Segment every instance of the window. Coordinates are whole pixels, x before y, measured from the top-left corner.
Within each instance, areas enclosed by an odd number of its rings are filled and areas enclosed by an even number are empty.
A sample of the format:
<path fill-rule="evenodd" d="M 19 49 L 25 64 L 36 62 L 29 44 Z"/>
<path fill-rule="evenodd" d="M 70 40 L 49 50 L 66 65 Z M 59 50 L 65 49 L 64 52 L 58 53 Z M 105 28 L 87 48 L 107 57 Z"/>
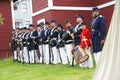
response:
<path fill-rule="evenodd" d="M 22 2 L 21 5 L 21 11 L 24 13 L 28 13 L 28 3 L 26 2 Z"/>
<path fill-rule="evenodd" d="M 25 21 L 25 27 L 29 27 L 30 23 L 30 21 Z"/>
<path fill-rule="evenodd" d="M 45 18 L 39 20 L 38 19 L 37 24 L 45 24 Z M 45 25 L 44 28 L 45 30 Z"/>

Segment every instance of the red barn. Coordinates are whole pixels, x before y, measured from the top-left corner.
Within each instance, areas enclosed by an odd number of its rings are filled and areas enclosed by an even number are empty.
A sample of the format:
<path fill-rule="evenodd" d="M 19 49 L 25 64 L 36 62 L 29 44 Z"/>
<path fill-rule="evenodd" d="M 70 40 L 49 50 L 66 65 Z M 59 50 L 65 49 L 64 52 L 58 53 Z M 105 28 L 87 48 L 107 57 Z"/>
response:
<path fill-rule="evenodd" d="M 0 25 L 0 59 L 3 58 L 7 58 L 10 54 L 10 49 L 9 44 L 11 36 L 12 26 L 12 16 L 11 1 L 9 0 L 0 0 L 0 13 L 2 14 L 3 24 L 4 25 Z"/>
<path fill-rule="evenodd" d="M 108 27 L 109 26 L 112 14 L 115 2 L 116 1 L 110 0 L 32 0 L 33 8 L 33 23 L 35 24 L 45 20 L 45 21 L 49 21 L 53 19 L 56 19 L 58 23 L 62 23 L 63 24 L 65 20 L 69 18 L 71 21 L 74 27 L 76 23 L 75 20 L 75 16 L 79 14 L 82 14 L 84 16 L 84 20 L 87 22 L 89 27 L 90 27 L 91 17 L 91 10 L 94 6 L 98 6 L 101 10 L 101 12 L 104 16 L 106 18 L 107 24 L 107 29 Z"/>

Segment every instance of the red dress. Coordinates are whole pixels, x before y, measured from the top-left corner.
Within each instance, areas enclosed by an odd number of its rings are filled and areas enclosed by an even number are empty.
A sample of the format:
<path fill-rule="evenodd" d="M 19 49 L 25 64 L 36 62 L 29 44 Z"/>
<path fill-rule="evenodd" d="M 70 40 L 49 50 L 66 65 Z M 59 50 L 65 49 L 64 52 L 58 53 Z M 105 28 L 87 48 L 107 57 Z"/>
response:
<path fill-rule="evenodd" d="M 80 46 L 83 48 L 91 47 L 91 38 L 90 31 L 87 29 L 86 29 L 82 31 L 80 35 Z"/>

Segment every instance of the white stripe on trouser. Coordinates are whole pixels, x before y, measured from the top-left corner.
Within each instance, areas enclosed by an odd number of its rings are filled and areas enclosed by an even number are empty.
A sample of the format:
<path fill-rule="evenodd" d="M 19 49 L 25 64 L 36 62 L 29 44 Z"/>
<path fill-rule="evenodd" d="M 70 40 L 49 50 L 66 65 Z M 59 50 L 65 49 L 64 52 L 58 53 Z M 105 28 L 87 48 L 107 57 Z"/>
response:
<path fill-rule="evenodd" d="M 60 59 L 59 60 L 59 56 L 58 49 L 56 47 L 52 47 L 53 57 L 54 61 L 53 59 L 53 64 L 58 64 Z"/>
<path fill-rule="evenodd" d="M 58 50 L 57 48 L 58 54 L 58 63 L 61 63 L 60 54 L 59 48 Z"/>
<path fill-rule="evenodd" d="M 27 47 L 23 47 L 23 50 L 24 62 L 28 63 L 29 61 L 28 56 L 28 52 Z"/>
<path fill-rule="evenodd" d="M 85 50 L 88 55 L 89 55 L 89 59 L 85 62 L 79 65 L 79 67 L 84 67 L 93 68 L 93 61 L 91 53 L 90 48 L 86 49 Z"/>
<path fill-rule="evenodd" d="M 24 50 L 20 50 L 19 53 L 19 57 L 21 62 L 23 62 L 23 55 L 22 51 Z"/>
<path fill-rule="evenodd" d="M 19 62 L 21 57 L 20 54 L 22 53 L 22 49 L 21 51 L 20 49 L 17 55 L 18 55 L 17 58 L 18 56 L 18 60 Z"/>
<path fill-rule="evenodd" d="M 73 56 L 71 50 L 73 49 L 73 45 L 71 44 L 66 44 L 65 46 L 67 55 L 70 63 L 71 66 L 72 64 Z M 75 66 L 76 62 L 74 59 L 74 64 Z"/>
<path fill-rule="evenodd" d="M 39 58 L 38 57 L 37 50 L 34 50 L 35 54 L 35 59 L 36 63 L 39 63 Z"/>
<path fill-rule="evenodd" d="M 59 47 L 61 59 L 62 60 L 62 64 L 68 64 L 67 55 L 64 47 L 60 48 Z"/>
<path fill-rule="evenodd" d="M 50 45 L 46 44 L 44 46 L 45 51 L 44 49 L 45 59 L 45 63 L 48 64 L 49 64 L 49 46 Z"/>
<path fill-rule="evenodd" d="M 46 59 L 45 52 L 45 45 L 43 45 L 43 54 L 44 58 L 43 56 L 44 60 L 43 58 L 44 62 L 45 63 L 46 63 Z"/>
<path fill-rule="evenodd" d="M 101 54 L 101 50 L 100 52 L 94 53 L 94 56 L 96 64 L 97 65 L 100 59 Z"/>
<path fill-rule="evenodd" d="M 43 56 L 42 58 L 43 55 L 42 52 L 42 45 L 40 45 L 38 46 L 39 50 L 40 58 L 40 63 L 42 63 Z"/>
<path fill-rule="evenodd" d="M 14 51 L 14 60 L 18 59 L 17 58 L 17 51 Z"/>
<path fill-rule="evenodd" d="M 29 52 L 30 63 L 34 63 L 34 50 L 32 50 L 30 51 Z"/>

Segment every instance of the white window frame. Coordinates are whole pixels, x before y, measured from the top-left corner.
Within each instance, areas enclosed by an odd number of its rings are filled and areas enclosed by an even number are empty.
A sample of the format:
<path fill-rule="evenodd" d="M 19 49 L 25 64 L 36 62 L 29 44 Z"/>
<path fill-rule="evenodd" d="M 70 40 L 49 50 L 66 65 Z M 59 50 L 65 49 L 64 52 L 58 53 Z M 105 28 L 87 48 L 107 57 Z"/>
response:
<path fill-rule="evenodd" d="M 39 20 L 38 19 L 37 24 L 39 24 L 43 22 L 45 24 L 45 18 Z M 45 25 L 44 27 L 45 30 Z"/>
<path fill-rule="evenodd" d="M 28 19 L 24 20 L 24 27 L 27 27 L 28 28 L 31 23 L 32 22 Z"/>
<path fill-rule="evenodd" d="M 27 14 L 29 14 L 29 6 L 28 2 L 21 2 L 21 12 Z M 23 9 L 23 4 L 26 4 L 27 6 L 27 12 L 23 12 L 22 9 L 23 11 L 22 7 Z"/>

